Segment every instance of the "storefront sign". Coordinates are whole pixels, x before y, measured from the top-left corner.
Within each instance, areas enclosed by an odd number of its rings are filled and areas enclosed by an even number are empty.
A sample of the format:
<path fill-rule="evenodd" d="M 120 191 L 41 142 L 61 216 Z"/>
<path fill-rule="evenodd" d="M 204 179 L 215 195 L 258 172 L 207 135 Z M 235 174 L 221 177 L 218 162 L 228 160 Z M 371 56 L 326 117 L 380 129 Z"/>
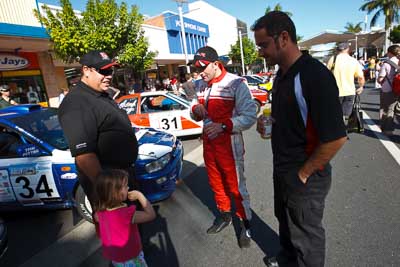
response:
<path fill-rule="evenodd" d="M 0 54 L 0 71 L 12 70 L 23 69 L 28 67 L 30 63 L 28 59 L 16 55 L 8 54 Z"/>
<path fill-rule="evenodd" d="M 209 32 L 208 25 L 205 24 L 185 17 L 183 17 L 183 23 L 185 30 L 186 33 L 202 36 L 209 37 Z M 178 15 L 170 13 L 166 13 L 164 14 L 165 20 L 166 31 L 181 31 L 181 25 L 180 20 Z"/>

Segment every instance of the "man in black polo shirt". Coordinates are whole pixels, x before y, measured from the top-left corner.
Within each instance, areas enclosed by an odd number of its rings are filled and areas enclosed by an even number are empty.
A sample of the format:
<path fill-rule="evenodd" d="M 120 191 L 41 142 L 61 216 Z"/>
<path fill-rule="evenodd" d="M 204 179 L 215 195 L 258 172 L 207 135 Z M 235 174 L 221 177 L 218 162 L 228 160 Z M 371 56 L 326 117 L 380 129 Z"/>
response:
<path fill-rule="evenodd" d="M 83 56 L 80 60 L 82 67 L 81 71 L 82 75 L 81 79 L 71 91 L 64 99 L 60 106 L 58 115 L 60 122 L 69 144 L 70 150 L 75 159 L 78 170 L 78 175 L 79 181 L 93 207 L 96 197 L 93 184 L 94 180 L 102 169 L 107 168 L 115 168 L 127 170 L 130 175 L 129 184 L 130 188 L 133 188 L 134 178 L 134 170 L 133 165 L 137 159 L 138 151 L 138 143 L 130 122 L 125 111 L 119 108 L 115 102 L 109 95 L 107 91 L 110 85 L 113 71 L 112 67 L 117 64 L 110 59 L 106 53 L 98 51 L 91 51 Z"/>
<path fill-rule="evenodd" d="M 308 55 L 303 55 L 298 48 L 296 40 L 296 29 L 291 19 L 283 12 L 273 11 L 258 19 L 254 25 L 253 29 L 260 56 L 264 57 L 269 65 L 279 64 L 279 69 L 273 88 L 272 116 L 274 120 L 272 131 L 274 197 L 275 215 L 279 222 L 279 233 L 282 250 L 278 255 L 277 259 L 269 259 L 269 266 L 287 266 L 324 266 L 325 256 L 325 234 L 322 221 L 325 199 L 329 191 L 331 183 L 331 167 L 329 162 L 346 141 L 346 135 L 341 108 L 338 97 L 338 90 L 334 77 L 328 69 L 319 62 Z M 260 117 L 256 128 L 261 134 L 262 128 Z"/>

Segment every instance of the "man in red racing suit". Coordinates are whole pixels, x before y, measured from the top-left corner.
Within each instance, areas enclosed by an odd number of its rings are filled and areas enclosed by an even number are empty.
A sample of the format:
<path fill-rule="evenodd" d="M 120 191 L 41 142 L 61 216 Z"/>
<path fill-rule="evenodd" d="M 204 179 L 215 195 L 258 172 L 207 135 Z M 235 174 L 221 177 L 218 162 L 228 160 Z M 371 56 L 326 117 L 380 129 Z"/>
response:
<path fill-rule="evenodd" d="M 240 218 L 242 230 L 239 239 L 239 247 L 249 247 L 251 238 L 250 233 L 250 222 L 251 217 L 250 200 L 246 185 L 244 174 L 244 147 L 242 131 L 250 128 L 256 121 L 256 106 L 249 89 L 242 78 L 227 72 L 218 58 L 217 52 L 212 48 L 208 46 L 198 49 L 192 62 L 200 74 L 202 80 L 198 85 L 198 98 L 192 101 L 191 112 L 193 118 L 198 121 L 202 119 L 204 124 L 203 135 L 204 159 L 209 181 L 220 215 L 216 217 L 211 227 L 207 231 L 208 235 L 217 233 L 232 223 L 230 196 L 234 197 L 236 209 L 236 215 Z"/>

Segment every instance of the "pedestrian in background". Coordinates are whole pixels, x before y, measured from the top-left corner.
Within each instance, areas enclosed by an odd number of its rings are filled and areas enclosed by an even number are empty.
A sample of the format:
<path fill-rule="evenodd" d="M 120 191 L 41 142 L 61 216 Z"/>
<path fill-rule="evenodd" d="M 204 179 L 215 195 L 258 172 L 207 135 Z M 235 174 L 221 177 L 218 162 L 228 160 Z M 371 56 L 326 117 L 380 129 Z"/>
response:
<path fill-rule="evenodd" d="M 324 266 L 325 258 L 325 231 L 322 225 L 325 200 L 331 185 L 331 166 L 329 162 L 346 141 L 346 132 L 342 118 L 342 114 L 338 96 L 338 89 L 333 75 L 322 63 L 308 55 L 302 55 L 297 45 L 295 24 L 286 13 L 278 11 L 272 11 L 257 20 L 252 28 L 260 56 L 264 57 L 269 65 L 279 64 L 279 68 L 273 87 L 272 116 L 273 120 L 272 132 L 274 200 L 275 215 L 279 222 L 279 236 L 282 249 L 277 258 L 268 259 L 268 266 Z M 263 119 L 260 115 L 257 124 L 258 133 L 263 133 Z"/>
<path fill-rule="evenodd" d="M 147 266 L 142 248 L 141 240 L 137 224 L 148 222 L 152 220 L 156 217 L 155 212 L 151 204 L 141 192 L 134 190 L 129 192 L 128 179 L 128 173 L 122 170 L 114 169 L 101 171 L 96 180 L 95 186 L 98 199 L 96 206 L 100 237 L 102 243 L 103 257 L 112 261 L 113 266 L 118 267 L 128 266 L 143 267 Z M 131 201 L 138 201 L 144 211 L 138 211 L 135 205 L 128 206 L 125 202 L 128 198 Z"/>
<path fill-rule="evenodd" d="M 69 88 L 67 87 L 63 87 L 62 89 L 61 87 L 61 92 L 58 98 L 59 105 L 60 105 L 65 97 L 69 92 Z"/>
<path fill-rule="evenodd" d="M 339 99 L 342 106 L 343 117 L 346 127 L 348 123 L 348 119 L 351 114 L 356 94 L 360 94 L 362 93 L 365 82 L 363 71 L 358 61 L 349 55 L 349 44 L 346 42 L 338 44 L 337 49 L 337 54 L 329 59 L 327 66 L 328 69 L 332 71 L 336 80 L 337 85 L 339 89 Z M 354 81 L 355 78 L 357 78 L 358 84 L 358 88 L 356 88 Z"/>
<path fill-rule="evenodd" d="M 392 82 L 396 72 L 396 67 L 399 63 L 400 51 L 400 45 L 393 45 L 388 47 L 387 53 L 388 61 L 384 61 L 380 70 L 378 81 L 381 85 L 380 100 L 380 125 L 382 132 L 388 135 L 392 135 L 395 127 L 394 123 L 395 109 L 398 100 L 398 96 L 395 95 L 392 90 Z"/>
<path fill-rule="evenodd" d="M 191 101 L 192 99 L 196 97 L 195 85 L 191 74 L 190 73 L 186 73 L 185 75 L 186 83 L 185 81 L 182 85 L 182 89 L 184 90 L 187 100 Z"/>
<path fill-rule="evenodd" d="M 240 218 L 241 232 L 239 238 L 239 247 L 249 247 L 251 239 L 250 226 L 251 215 L 249 194 L 246 187 L 246 179 L 244 175 L 244 145 L 242 131 L 250 128 L 256 121 L 256 105 L 245 82 L 239 77 L 226 71 L 223 65 L 219 60 L 217 52 L 212 47 L 206 46 L 197 50 L 194 57 L 193 63 L 202 78 L 198 98 L 199 102 L 193 100 L 191 109 L 193 118 L 198 121 L 203 120 L 204 125 L 203 134 L 204 159 L 209 181 L 219 213 L 207 231 L 208 234 L 216 234 L 232 223 L 231 208 L 231 195 L 234 199 L 236 208 L 236 215 Z"/>
<path fill-rule="evenodd" d="M 0 100 L 0 109 L 15 105 L 19 105 L 18 104 L 15 100 L 13 100 L 11 96 L 10 89 L 8 86 L 9 85 L 1 85 L 0 88 L 0 95 L 1 93 Z"/>
<path fill-rule="evenodd" d="M 134 164 L 138 154 L 138 145 L 137 140 L 126 112 L 120 108 L 108 93 L 113 72 L 113 66 L 118 64 L 112 61 L 105 52 L 95 50 L 87 53 L 80 59 L 82 76 L 80 80 L 65 97 L 59 108 L 59 119 L 69 145 L 70 151 L 76 162 L 79 182 L 93 207 L 97 200 L 94 185 L 96 178 L 103 169 L 123 169 L 129 173 L 129 185 L 132 190 L 134 186 L 135 174 Z"/>

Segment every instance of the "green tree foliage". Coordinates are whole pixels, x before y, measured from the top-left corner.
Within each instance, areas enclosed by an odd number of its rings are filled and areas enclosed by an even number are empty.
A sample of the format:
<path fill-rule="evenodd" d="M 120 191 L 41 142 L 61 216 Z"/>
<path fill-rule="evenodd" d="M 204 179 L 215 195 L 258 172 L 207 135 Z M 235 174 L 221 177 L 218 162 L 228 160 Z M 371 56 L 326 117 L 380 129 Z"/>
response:
<path fill-rule="evenodd" d="M 94 49 L 105 51 L 112 57 L 118 57 L 119 63 L 139 71 L 148 68 L 152 63 L 156 53 L 148 51 L 149 44 L 141 27 L 143 18 L 139 11 L 137 6 L 133 6 L 129 9 L 126 3 L 122 2 L 119 6 L 114 0 L 87 0 L 86 9 L 80 16 L 74 14 L 70 0 L 60 0 L 61 10 L 53 14 L 47 6 L 43 8 L 47 16 L 43 16 L 36 10 L 34 10 L 35 15 L 40 22 L 46 27 L 54 46 L 55 55 L 64 61 L 71 63 L 77 58 Z"/>
<path fill-rule="evenodd" d="M 291 12 L 283 11 L 282 9 L 282 7 L 279 2 L 278 5 L 277 3 L 273 9 L 269 6 L 265 9 L 265 14 L 266 14 L 272 11 L 282 11 L 285 12 L 290 18 L 293 14 Z"/>
<path fill-rule="evenodd" d="M 253 64 L 256 60 L 258 56 L 258 52 L 256 50 L 254 42 L 246 36 L 242 38 L 243 53 L 244 61 L 244 65 L 249 65 Z M 241 55 L 239 38 L 236 43 L 233 45 L 231 45 L 231 51 L 229 52 L 229 56 L 232 60 L 233 62 L 237 63 L 241 62 Z"/>
<path fill-rule="evenodd" d="M 400 1 L 398 0 L 365 0 L 365 2 L 360 8 L 360 10 L 365 11 L 367 11 L 369 15 L 370 14 L 374 11 L 376 12 L 375 13 L 372 18 L 370 25 L 371 27 L 376 25 L 376 23 L 381 15 L 385 15 L 385 30 L 389 29 L 393 22 L 399 22 L 399 15 Z"/>
<path fill-rule="evenodd" d="M 361 26 L 363 22 L 358 22 L 360 23 L 355 24 L 348 22 L 347 23 L 345 27 L 346 32 L 353 33 L 358 33 L 362 31 L 362 26 Z"/>
<path fill-rule="evenodd" d="M 394 43 L 400 43 L 400 25 L 399 25 L 395 27 L 390 31 L 389 40 Z"/>

